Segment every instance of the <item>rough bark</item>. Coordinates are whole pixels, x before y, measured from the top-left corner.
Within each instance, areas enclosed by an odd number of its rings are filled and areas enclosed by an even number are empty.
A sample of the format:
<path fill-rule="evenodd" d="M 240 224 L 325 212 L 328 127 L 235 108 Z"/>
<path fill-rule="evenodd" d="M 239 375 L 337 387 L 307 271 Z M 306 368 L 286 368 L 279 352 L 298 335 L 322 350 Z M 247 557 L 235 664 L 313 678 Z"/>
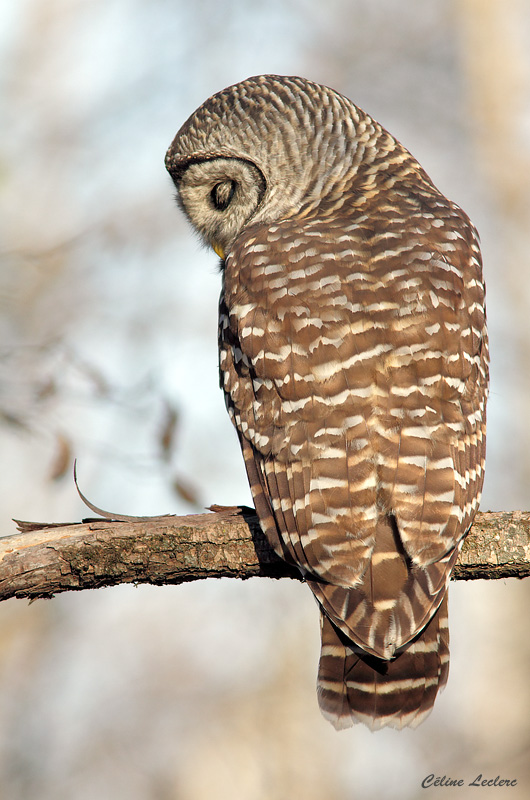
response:
<path fill-rule="evenodd" d="M 33 523 L 19 523 L 20 533 L 0 538 L 0 599 L 50 597 L 59 592 L 108 586 L 123 583 L 175 584 L 208 577 L 232 577 L 245 579 L 256 576 L 276 578 L 286 577 L 301 579 L 297 572 L 278 558 L 265 541 L 253 511 L 245 508 L 216 509 L 212 512 L 198 515 L 121 519 L 91 519 L 75 524 L 48 525 Z M 454 572 L 455 579 L 523 577 L 530 575 L 530 512 L 489 512 L 478 514 Z"/>

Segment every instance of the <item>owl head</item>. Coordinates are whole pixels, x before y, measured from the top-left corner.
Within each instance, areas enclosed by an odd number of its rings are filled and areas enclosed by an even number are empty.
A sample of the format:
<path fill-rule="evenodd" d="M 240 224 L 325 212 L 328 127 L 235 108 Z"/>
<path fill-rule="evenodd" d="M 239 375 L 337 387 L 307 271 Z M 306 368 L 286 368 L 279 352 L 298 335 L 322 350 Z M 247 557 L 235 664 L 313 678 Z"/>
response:
<path fill-rule="evenodd" d="M 240 232 L 251 222 L 272 222 L 301 212 L 309 213 L 332 195 L 339 195 L 354 178 L 360 163 L 365 167 L 374 148 L 370 148 L 371 141 L 385 133 L 378 124 L 346 98 L 334 91 L 301 78 L 264 75 L 251 78 L 228 88 L 210 98 L 186 121 L 177 134 L 166 155 L 166 166 L 176 186 L 179 204 L 202 239 L 224 259 Z"/>

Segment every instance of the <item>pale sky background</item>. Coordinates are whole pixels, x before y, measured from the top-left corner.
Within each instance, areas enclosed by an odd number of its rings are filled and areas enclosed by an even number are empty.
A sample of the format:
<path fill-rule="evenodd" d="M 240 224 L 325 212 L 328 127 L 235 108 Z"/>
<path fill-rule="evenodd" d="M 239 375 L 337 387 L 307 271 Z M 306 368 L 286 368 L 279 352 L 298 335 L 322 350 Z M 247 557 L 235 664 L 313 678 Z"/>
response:
<path fill-rule="evenodd" d="M 97 505 L 126 514 L 192 513 L 209 504 L 251 504 L 239 448 L 218 387 L 216 334 L 219 279 L 216 256 L 201 249 L 175 205 L 172 186 L 163 166 L 164 153 L 182 122 L 211 94 L 238 80 L 263 72 L 302 75 L 343 92 L 391 131 L 418 159 L 441 190 L 465 209 L 480 230 L 484 257 L 492 358 L 487 473 L 482 510 L 530 509 L 530 322 L 529 240 L 530 236 L 530 12 L 524 0 L 328 0 L 254 1 L 172 0 L 8 0 L 0 10 L 0 417 L 2 535 L 15 532 L 11 519 L 76 520 L 86 514 L 72 486 L 71 461 L 76 456 L 81 488 Z M 51 601 L 9 601 L 0 607 L 0 797 L 15 800 L 193 800 L 212 797 L 239 800 L 416 798 L 422 796 L 421 779 L 431 773 L 473 780 L 478 775 L 519 779 L 511 799 L 529 795 L 528 585 L 514 581 L 454 583 L 450 592 L 451 666 L 449 684 L 426 723 L 415 731 L 371 733 L 360 726 L 338 735 L 320 716 L 314 691 L 319 647 L 318 611 L 306 586 L 255 579 L 251 581 L 212 581 L 177 587 L 123 587 L 59 596 Z M 179 415 L 171 457 L 163 459 L 158 439 L 169 407 Z M 197 502 L 187 502 L 174 483 L 193 492 Z M 429 798 L 446 797 L 450 789 L 429 789 Z M 476 788 L 464 788 L 457 797 L 476 796 Z"/>

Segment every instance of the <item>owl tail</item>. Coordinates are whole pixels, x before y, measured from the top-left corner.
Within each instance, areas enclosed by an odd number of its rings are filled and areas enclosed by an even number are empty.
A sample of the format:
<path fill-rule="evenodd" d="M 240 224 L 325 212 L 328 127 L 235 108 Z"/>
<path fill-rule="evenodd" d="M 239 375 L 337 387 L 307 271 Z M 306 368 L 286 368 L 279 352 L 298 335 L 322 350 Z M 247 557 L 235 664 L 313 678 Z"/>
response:
<path fill-rule="evenodd" d="M 437 694 L 446 684 L 449 666 L 449 640 L 447 602 L 446 594 L 437 612 L 422 633 L 392 659 L 388 661 L 369 655 L 350 641 L 322 613 L 322 646 L 318 677 L 318 698 L 322 713 L 338 729 L 346 728 L 361 721 L 373 730 L 388 726 L 400 729 L 407 726 L 415 727 L 422 722 L 432 709 Z"/>

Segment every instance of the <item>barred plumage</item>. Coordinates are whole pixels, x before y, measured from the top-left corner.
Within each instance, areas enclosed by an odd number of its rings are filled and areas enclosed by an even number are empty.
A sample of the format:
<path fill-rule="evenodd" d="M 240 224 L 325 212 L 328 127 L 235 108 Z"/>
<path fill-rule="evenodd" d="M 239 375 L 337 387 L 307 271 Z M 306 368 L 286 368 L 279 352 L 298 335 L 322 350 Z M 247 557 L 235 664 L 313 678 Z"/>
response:
<path fill-rule="evenodd" d="M 177 187 L 180 204 L 197 230 L 221 257 L 223 277 L 219 326 L 220 372 L 228 410 L 238 432 L 258 517 L 273 548 L 300 568 L 322 609 L 322 643 L 318 695 L 322 712 L 339 728 L 360 720 L 371 727 L 416 725 L 428 714 L 448 672 L 447 584 L 465 535 L 478 507 L 483 479 L 488 358 L 481 260 L 477 234 L 464 212 L 437 190 L 415 159 L 374 120 L 338 93 L 300 78 L 256 76 L 210 98 L 180 129 L 165 159 Z"/>

